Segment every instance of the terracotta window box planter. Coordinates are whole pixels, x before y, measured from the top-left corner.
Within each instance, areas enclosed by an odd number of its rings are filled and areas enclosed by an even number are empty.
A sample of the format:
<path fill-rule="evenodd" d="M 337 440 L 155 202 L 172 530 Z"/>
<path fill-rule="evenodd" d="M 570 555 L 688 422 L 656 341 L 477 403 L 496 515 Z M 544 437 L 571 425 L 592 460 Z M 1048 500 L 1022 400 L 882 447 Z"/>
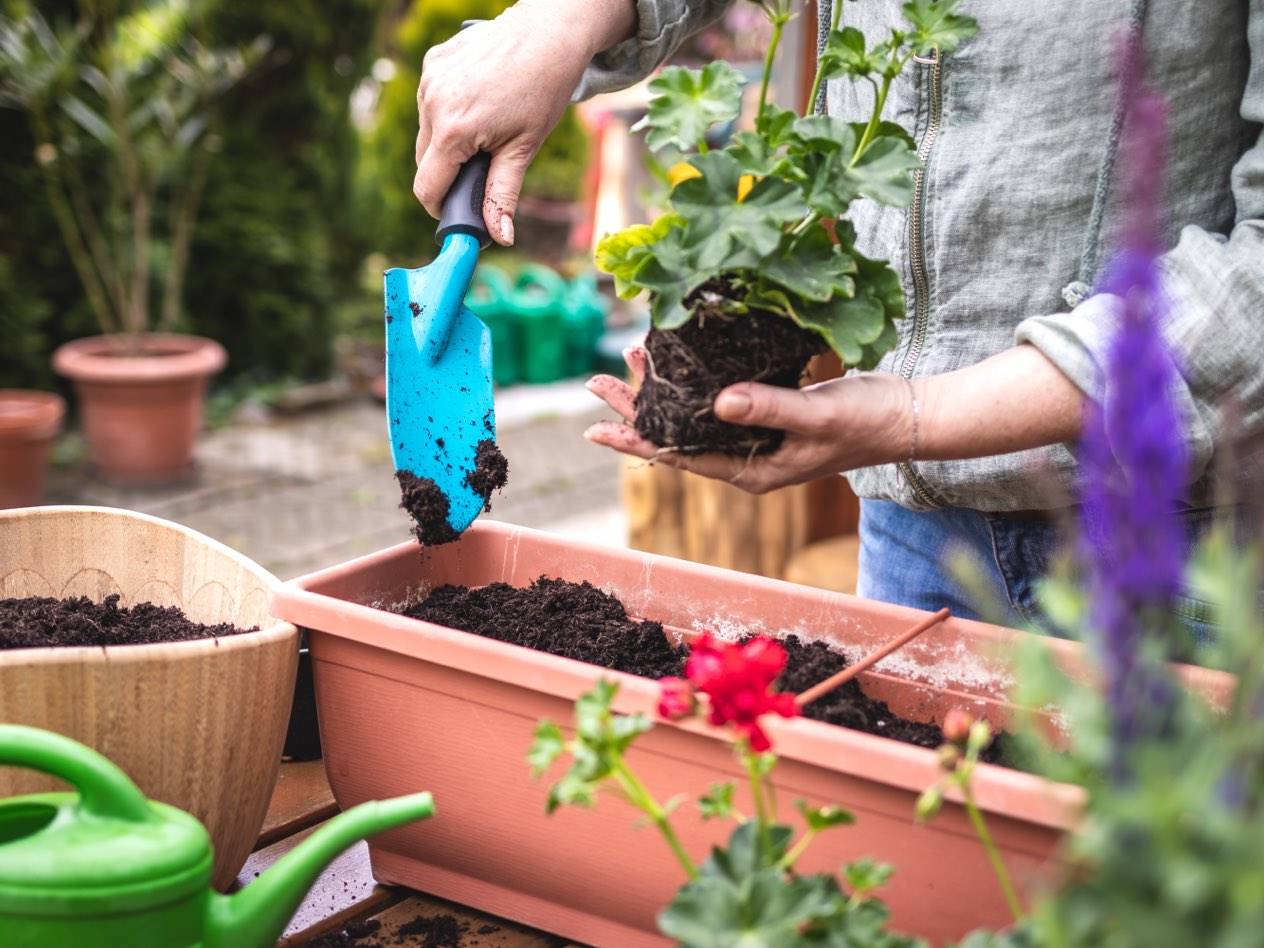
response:
<path fill-rule="evenodd" d="M 374 874 L 383 882 L 403 884 L 592 944 L 626 947 L 666 945 L 654 921 L 681 881 L 679 869 L 652 830 L 634 828 L 635 811 L 611 796 L 593 809 L 544 814 L 547 781 L 531 781 L 524 758 L 539 718 L 570 724 L 573 701 L 601 676 L 619 681 L 618 710 L 654 714 L 658 687 L 650 681 L 403 617 L 372 606 L 401 601 L 419 587 L 444 583 L 525 585 L 542 574 L 593 583 L 621 598 L 631 612 L 686 632 L 706 629 L 811 634 L 865 653 L 924 617 L 920 612 L 638 552 L 606 549 L 484 520 L 456 543 L 425 552 L 411 542 L 301 578 L 278 591 L 273 612 L 310 630 L 324 761 L 334 793 L 341 807 L 428 787 L 435 794 L 437 814 L 424 828 L 390 831 L 369 844 Z M 799 869 L 836 871 L 842 862 L 866 855 L 895 864 L 896 876 L 885 892 L 897 929 L 945 942 L 981 925 L 1001 926 L 1008 921 L 1004 901 L 962 809 L 951 803 L 929 827 L 914 824 L 915 796 L 938 777 L 934 751 L 804 719 L 772 719 L 767 726 L 782 761 L 774 775 L 782 818 L 797 825 L 793 802 L 838 803 L 856 812 L 857 824 L 820 837 Z M 950 707 L 964 706 L 1004 728 L 1010 709 L 1004 698 L 1010 678 L 1002 655 L 1023 633 L 951 618 L 860 678 L 863 688 L 909 718 L 938 722 Z M 983 764 L 977 772 L 976 794 L 1012 873 L 1027 890 L 1048 871 L 1058 838 L 1075 820 L 1083 793 L 1021 772 Z M 727 740 L 699 723 L 661 724 L 637 742 L 629 761 L 661 800 L 682 791 L 696 796 L 726 775 L 744 785 Z M 698 858 L 727 833 L 727 826 L 703 823 L 687 804 L 674 817 L 686 847 Z M 1051 659 L 1075 663 L 1078 646 L 1049 641 Z M 1210 689 L 1225 687 L 1225 677 L 1190 670 Z"/>

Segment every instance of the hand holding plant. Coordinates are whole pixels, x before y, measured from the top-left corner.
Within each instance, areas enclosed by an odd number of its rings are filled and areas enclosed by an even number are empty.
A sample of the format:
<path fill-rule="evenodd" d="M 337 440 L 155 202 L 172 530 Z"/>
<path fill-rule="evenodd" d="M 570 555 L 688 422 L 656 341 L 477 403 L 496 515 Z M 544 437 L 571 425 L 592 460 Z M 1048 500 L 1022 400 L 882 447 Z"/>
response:
<path fill-rule="evenodd" d="M 787 661 L 783 647 L 771 639 L 756 638 L 738 645 L 705 636 L 692 647 L 684 679 L 663 679 L 659 713 L 675 721 L 704 712 L 710 725 L 730 727 L 748 785 L 753 813 L 747 816 L 735 809 L 735 784 L 717 783 L 697 801 L 702 819 L 730 819 L 737 823 L 726 846 L 717 848 L 700 864 L 685 850 L 670 821 L 681 799 L 660 803 L 629 766 L 626 756 L 635 739 L 653 726 L 644 715 L 620 716 L 611 709 L 618 687 L 604 680 L 576 702 L 575 736 L 569 741 L 558 726 L 545 720 L 538 727 L 528 761 L 538 777 L 566 754 L 571 766 L 549 791 L 548 811 L 564 805 L 594 806 L 598 791 L 610 785 L 654 825 L 674 855 L 687 881 L 658 919 L 661 932 L 692 948 L 725 948 L 737 944 L 775 948 L 816 945 L 899 948 L 919 943 L 886 930 L 887 908 L 870 893 L 887 882 L 892 868 L 862 859 L 843 867 L 843 881 L 830 874 L 797 875 L 794 866 L 818 833 L 854 822 L 851 813 L 833 806 L 813 807 L 801 800 L 796 805 L 804 823 L 796 841 L 794 829 L 777 821 L 771 774 L 777 762 L 760 719 L 769 714 L 790 717 L 798 713 L 792 696 L 772 688 Z"/>

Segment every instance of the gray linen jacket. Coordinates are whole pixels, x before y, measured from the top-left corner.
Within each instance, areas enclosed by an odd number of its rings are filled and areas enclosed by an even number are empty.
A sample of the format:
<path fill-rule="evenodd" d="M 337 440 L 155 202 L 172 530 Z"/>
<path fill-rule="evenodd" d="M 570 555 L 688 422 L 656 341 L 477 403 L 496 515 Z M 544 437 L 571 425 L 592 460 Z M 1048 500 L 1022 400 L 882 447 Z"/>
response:
<path fill-rule="evenodd" d="M 878 368 L 912 377 L 943 373 L 976 363 L 1019 342 L 1036 346 L 1089 396 L 1099 399 L 1113 313 L 1107 297 L 1089 295 L 1120 223 L 1119 190 L 1108 167 L 1117 97 L 1114 76 L 1116 39 L 1129 28 L 1143 30 L 1152 81 L 1169 103 L 1168 181 L 1161 265 L 1172 308 L 1164 329 L 1181 366 L 1182 382 L 1176 393 L 1191 461 L 1191 502 L 1206 501 L 1214 448 L 1225 431 L 1220 409 L 1230 398 L 1237 404 L 1237 435 L 1264 434 L 1264 14 L 1262 0 L 989 0 L 965 0 L 962 10 L 979 20 L 979 33 L 938 64 L 912 64 L 892 89 L 885 115 L 913 131 L 927 166 L 918 199 L 908 211 L 859 202 L 852 207 L 862 252 L 889 259 L 904 278 L 909 317 L 902 321 L 900 343 Z M 1075 483 L 1074 445 L 1061 445 L 997 457 L 864 469 L 848 475 L 861 497 L 891 499 L 916 510 L 952 505 L 986 511 L 1019 511 L 1054 506 Z M 577 94 L 587 95 L 634 83 L 662 62 L 686 37 L 723 11 L 722 0 L 638 0 L 638 36 L 596 57 Z M 847 2 L 843 20 L 874 38 L 900 19 L 900 0 Z M 867 111 L 868 86 L 839 80 L 827 89 L 830 114 L 855 120 Z M 1104 186 L 1094 215 L 1099 178 Z"/>

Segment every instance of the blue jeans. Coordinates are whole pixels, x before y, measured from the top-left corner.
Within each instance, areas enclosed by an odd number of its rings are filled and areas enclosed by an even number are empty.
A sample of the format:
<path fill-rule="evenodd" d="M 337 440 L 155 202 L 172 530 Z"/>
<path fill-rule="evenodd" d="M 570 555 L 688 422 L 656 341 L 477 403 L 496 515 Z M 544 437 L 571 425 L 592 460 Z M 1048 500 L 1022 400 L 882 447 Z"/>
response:
<path fill-rule="evenodd" d="M 958 617 L 980 619 L 1057 635 L 1070 631 L 1054 628 L 1038 603 L 1037 586 L 1062 548 L 1063 532 L 1055 520 L 1029 519 L 951 508 L 926 512 L 912 511 L 890 501 L 863 500 L 861 504 L 858 594 L 866 598 L 933 611 L 946 606 Z M 1178 617 L 1193 642 L 1206 642 L 1212 633 L 1205 604 L 1183 596 L 1176 606 Z M 945 561 L 956 552 L 971 560 L 983 595 L 961 588 Z M 1213 511 L 1207 507 L 1175 514 L 1184 520 L 1192 541 L 1212 522 Z"/>

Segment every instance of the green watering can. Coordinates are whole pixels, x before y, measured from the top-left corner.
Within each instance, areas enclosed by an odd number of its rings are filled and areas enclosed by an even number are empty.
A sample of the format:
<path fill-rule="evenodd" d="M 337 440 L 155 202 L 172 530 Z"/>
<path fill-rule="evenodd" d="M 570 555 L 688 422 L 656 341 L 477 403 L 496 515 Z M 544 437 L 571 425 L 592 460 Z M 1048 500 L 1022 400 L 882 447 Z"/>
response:
<path fill-rule="evenodd" d="M 0 724 L 0 765 L 27 766 L 67 781 L 79 792 L 35 794 L 0 801 L 0 945 L 10 948 L 119 948 L 132 945 L 148 948 L 253 948 L 274 945 L 312 882 L 330 861 L 357 840 L 433 814 L 432 795 L 423 793 L 355 806 L 322 826 L 243 890 L 224 896 L 211 889 L 212 847 L 206 829 L 185 811 L 146 799 L 123 771 L 95 751 L 65 737 L 30 727 Z"/>

